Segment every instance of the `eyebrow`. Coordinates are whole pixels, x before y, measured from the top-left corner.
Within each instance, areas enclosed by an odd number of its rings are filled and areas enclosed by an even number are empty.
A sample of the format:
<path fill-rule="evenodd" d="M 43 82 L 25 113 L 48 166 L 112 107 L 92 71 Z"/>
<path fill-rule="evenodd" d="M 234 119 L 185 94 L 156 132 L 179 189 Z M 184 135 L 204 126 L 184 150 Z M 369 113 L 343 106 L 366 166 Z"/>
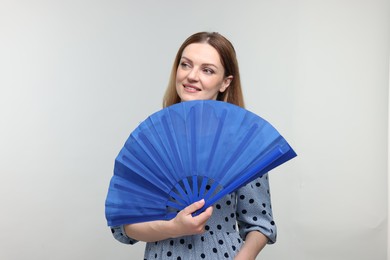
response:
<path fill-rule="evenodd" d="M 208 63 L 202 63 L 202 66 L 212 66 L 216 68 L 217 70 L 218 68 L 218 66 L 214 65 L 216 64 Z M 192 60 L 184 56 L 182 56 L 181 59 L 184 59 L 188 61 L 193 62 Z"/>

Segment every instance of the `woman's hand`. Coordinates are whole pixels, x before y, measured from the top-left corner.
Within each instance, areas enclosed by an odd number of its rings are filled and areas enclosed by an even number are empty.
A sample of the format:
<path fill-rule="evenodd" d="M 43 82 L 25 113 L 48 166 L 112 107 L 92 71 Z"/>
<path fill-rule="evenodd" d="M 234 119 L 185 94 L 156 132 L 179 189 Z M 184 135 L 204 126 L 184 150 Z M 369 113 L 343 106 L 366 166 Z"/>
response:
<path fill-rule="evenodd" d="M 172 237 L 178 237 L 187 235 L 191 235 L 204 233 L 206 224 L 209 218 L 211 217 L 213 209 L 212 207 L 208 207 L 205 211 L 198 215 L 193 218 L 192 214 L 203 207 L 205 203 L 203 199 L 199 201 L 192 204 L 188 206 L 178 213 L 176 217 L 171 220 L 174 231 L 175 229 L 177 234 Z"/>
<path fill-rule="evenodd" d="M 205 202 L 203 199 L 188 206 L 178 213 L 172 220 L 166 221 L 154 221 L 125 225 L 124 227 L 127 236 L 140 241 L 151 242 L 172 238 L 203 233 L 208 219 L 211 217 L 213 209 L 212 207 L 207 208 L 204 212 L 194 217 L 191 214 L 204 206 Z"/>

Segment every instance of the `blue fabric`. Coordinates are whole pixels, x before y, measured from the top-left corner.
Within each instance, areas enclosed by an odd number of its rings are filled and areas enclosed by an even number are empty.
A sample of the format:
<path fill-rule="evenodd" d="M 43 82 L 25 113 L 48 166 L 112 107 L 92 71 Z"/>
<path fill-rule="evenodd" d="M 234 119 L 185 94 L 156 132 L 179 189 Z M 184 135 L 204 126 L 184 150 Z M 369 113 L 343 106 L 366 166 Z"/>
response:
<path fill-rule="evenodd" d="M 187 260 L 210 259 L 233 259 L 241 248 L 248 233 L 254 231 L 260 232 L 266 236 L 269 244 L 275 243 L 277 238 L 277 227 L 273 218 L 270 194 L 268 175 L 266 174 L 255 180 L 234 192 L 224 197 L 214 204 L 213 214 L 206 224 L 206 231 L 201 234 L 167 239 L 155 242 L 147 242 L 145 248 L 144 259 L 183 259 Z M 124 230 L 124 226 L 110 227 L 114 238 L 122 243 L 131 245 L 139 241 L 127 236 Z M 227 252 L 228 257 L 224 256 Z M 170 251 L 171 255 L 167 256 Z"/>
<path fill-rule="evenodd" d="M 168 107 L 150 116 L 133 131 L 115 160 L 114 175 L 111 180 L 106 201 L 106 217 L 109 226 L 156 220 L 167 220 L 175 217 L 178 211 L 198 200 L 204 198 L 206 202 L 205 206 L 197 214 L 223 197 L 243 186 L 281 164 L 297 156 L 286 141 L 271 124 L 255 114 L 237 106 L 224 102 L 207 100 L 184 102 Z"/>

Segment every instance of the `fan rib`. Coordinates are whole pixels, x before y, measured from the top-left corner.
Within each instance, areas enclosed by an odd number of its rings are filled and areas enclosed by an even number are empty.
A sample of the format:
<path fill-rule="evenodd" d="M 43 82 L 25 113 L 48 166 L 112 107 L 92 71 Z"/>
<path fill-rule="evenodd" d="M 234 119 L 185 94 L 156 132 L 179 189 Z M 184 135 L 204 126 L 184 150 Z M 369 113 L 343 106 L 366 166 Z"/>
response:
<path fill-rule="evenodd" d="M 176 173 L 183 173 L 184 171 L 181 158 L 179 153 L 177 149 L 177 145 L 174 141 L 175 139 L 172 134 L 171 130 L 169 128 L 169 123 L 167 122 L 167 118 L 164 116 L 162 116 L 163 127 L 166 134 L 167 134 L 167 138 L 169 143 L 169 147 L 170 147 L 173 154 L 173 161 L 171 161 L 171 164 L 179 168 L 176 169 Z M 171 122 L 174 120 L 170 120 Z M 175 177 L 177 176 L 172 176 Z"/>
<path fill-rule="evenodd" d="M 117 172 L 116 177 L 121 176 L 123 179 L 130 180 L 129 177 L 133 177 L 130 175 L 126 177 L 125 174 L 122 174 L 122 171 L 117 169 L 123 166 L 125 168 L 127 167 L 135 176 L 139 178 L 142 182 L 147 183 L 147 184 L 157 188 L 157 189 L 162 191 L 165 192 L 169 190 L 169 186 L 165 183 L 160 181 L 154 174 L 145 174 L 145 172 L 152 173 L 153 173 L 153 171 L 145 165 L 140 164 L 138 160 L 137 163 L 136 163 L 129 158 L 125 155 L 120 154 L 117 158 L 116 160 L 116 164 Z M 145 177 L 148 175 L 149 179 Z M 127 162 L 127 166 L 126 166 L 125 162 Z M 133 178 L 131 179 L 134 179 L 134 175 Z M 140 166 L 142 165 L 143 167 Z"/>
<path fill-rule="evenodd" d="M 189 125 L 190 129 L 191 153 L 191 157 L 192 167 L 193 173 L 197 174 L 198 173 L 197 164 L 197 148 L 196 127 L 196 110 L 192 107 L 191 107 L 189 115 Z"/>
<path fill-rule="evenodd" d="M 209 200 L 214 194 L 214 192 L 219 185 L 218 182 L 214 182 L 211 186 L 210 188 L 205 195 L 204 200 L 205 198 L 205 201 Z"/>
<path fill-rule="evenodd" d="M 152 144 L 144 133 L 139 133 L 139 138 L 143 143 L 149 152 L 148 155 L 150 160 L 154 162 L 155 166 L 160 169 L 160 172 L 155 172 L 153 173 L 156 174 L 163 176 L 164 175 L 159 173 L 161 172 L 165 173 L 169 173 L 172 177 L 173 176 L 170 170 L 162 159 L 159 153 Z"/>
<path fill-rule="evenodd" d="M 224 166 L 220 172 L 220 174 L 225 174 L 228 170 L 232 166 L 234 162 L 236 162 L 243 150 L 245 146 L 247 146 L 248 143 L 258 127 L 257 123 L 256 125 L 255 123 L 249 130 L 246 134 L 242 141 L 241 141 L 239 145 L 235 150 L 235 151 L 230 157 L 227 161 L 227 162 Z"/>
<path fill-rule="evenodd" d="M 192 201 L 194 202 L 199 200 L 198 183 L 198 176 L 194 175 L 192 177 L 192 189 L 193 193 L 191 194 L 193 194 Z"/>
<path fill-rule="evenodd" d="M 262 158 L 261 162 L 244 173 L 242 174 L 229 185 L 222 191 L 215 196 L 206 203 L 203 208 L 205 208 L 214 203 L 225 195 L 230 193 L 237 189 L 239 187 L 248 183 L 252 178 L 249 177 L 254 176 L 259 177 L 266 173 L 264 170 L 267 166 L 282 156 L 283 154 L 280 149 L 276 147 L 269 153 Z"/>
<path fill-rule="evenodd" d="M 185 206 L 185 204 L 181 204 L 175 203 L 171 201 L 167 201 L 166 205 L 177 210 L 182 210 Z"/>
<path fill-rule="evenodd" d="M 222 112 L 222 114 L 218 121 L 218 125 L 215 136 L 212 146 L 210 150 L 210 153 L 206 168 L 206 172 L 208 173 L 215 154 L 216 149 L 220 139 L 223 125 L 224 125 L 227 113 L 226 109 L 225 108 Z"/>
<path fill-rule="evenodd" d="M 187 196 L 189 199 L 190 205 L 193 201 L 193 194 L 190 186 L 186 177 L 184 180 L 183 178 L 184 189 L 185 187 L 185 192 Z"/>
<path fill-rule="evenodd" d="M 175 186 L 175 187 L 177 190 L 182 199 L 184 200 L 187 205 L 191 204 L 190 203 L 190 202 L 186 193 L 183 189 L 181 185 L 179 184 L 181 183 L 177 183 Z"/>
<path fill-rule="evenodd" d="M 173 191 L 169 193 L 170 197 L 177 201 L 178 202 L 184 205 L 188 204 L 187 203 L 187 201 L 185 201 L 181 195 L 176 193 L 176 192 Z"/>
<path fill-rule="evenodd" d="M 201 186 L 199 190 L 199 197 L 202 197 L 200 198 L 204 197 L 206 191 L 206 187 L 209 179 L 207 176 L 203 176 L 202 182 Z"/>

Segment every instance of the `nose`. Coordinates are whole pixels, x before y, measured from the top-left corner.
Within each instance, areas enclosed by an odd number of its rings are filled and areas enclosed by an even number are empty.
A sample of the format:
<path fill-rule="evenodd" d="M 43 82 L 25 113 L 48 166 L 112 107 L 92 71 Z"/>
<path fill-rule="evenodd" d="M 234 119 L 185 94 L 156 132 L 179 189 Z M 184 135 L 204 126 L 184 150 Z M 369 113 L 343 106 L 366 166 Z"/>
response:
<path fill-rule="evenodd" d="M 198 69 L 194 67 L 194 68 L 191 69 L 191 72 L 190 70 L 187 76 L 188 80 L 193 81 L 198 81 L 199 79 L 199 71 Z"/>

